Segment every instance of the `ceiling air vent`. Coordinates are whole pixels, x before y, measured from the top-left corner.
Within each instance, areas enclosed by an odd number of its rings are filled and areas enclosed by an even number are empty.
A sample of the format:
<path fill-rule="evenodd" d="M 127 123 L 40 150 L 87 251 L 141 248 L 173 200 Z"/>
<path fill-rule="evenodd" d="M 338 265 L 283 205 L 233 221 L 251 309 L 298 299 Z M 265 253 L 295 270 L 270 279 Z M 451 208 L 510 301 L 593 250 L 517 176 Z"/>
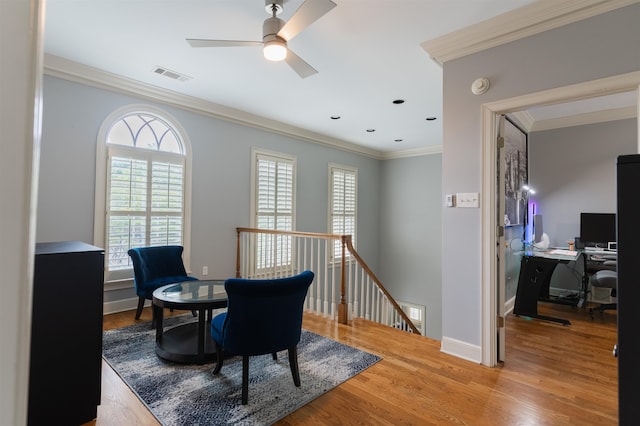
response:
<path fill-rule="evenodd" d="M 164 67 L 157 66 L 153 70 L 154 73 L 176 80 L 184 82 L 189 80 L 192 78 L 174 71 L 168 69 Z"/>

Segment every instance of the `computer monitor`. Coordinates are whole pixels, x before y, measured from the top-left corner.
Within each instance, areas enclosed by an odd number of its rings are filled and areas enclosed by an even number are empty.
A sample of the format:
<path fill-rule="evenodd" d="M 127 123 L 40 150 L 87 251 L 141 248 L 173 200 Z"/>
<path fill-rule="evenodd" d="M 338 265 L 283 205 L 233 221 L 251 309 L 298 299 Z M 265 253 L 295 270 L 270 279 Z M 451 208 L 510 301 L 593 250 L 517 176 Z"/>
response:
<path fill-rule="evenodd" d="M 534 243 L 540 243 L 542 240 L 542 236 L 544 232 L 543 229 L 543 222 L 542 215 L 540 214 L 535 214 L 533 217 L 533 225 L 534 239 Z"/>
<path fill-rule="evenodd" d="M 611 242 L 616 242 L 616 215 L 613 213 L 581 213 L 580 220 L 580 241 L 587 247 L 594 247 L 606 249 Z"/>

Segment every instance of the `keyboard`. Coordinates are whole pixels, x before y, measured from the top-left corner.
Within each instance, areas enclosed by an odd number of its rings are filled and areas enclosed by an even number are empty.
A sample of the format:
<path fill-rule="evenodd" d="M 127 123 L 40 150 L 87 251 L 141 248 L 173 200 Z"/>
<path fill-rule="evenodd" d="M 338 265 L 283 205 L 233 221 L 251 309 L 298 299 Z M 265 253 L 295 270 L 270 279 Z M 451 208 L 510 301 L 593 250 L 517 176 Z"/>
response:
<path fill-rule="evenodd" d="M 576 256 L 578 252 L 573 250 L 559 249 L 553 249 L 548 252 L 549 254 L 554 255 L 574 256 Z"/>

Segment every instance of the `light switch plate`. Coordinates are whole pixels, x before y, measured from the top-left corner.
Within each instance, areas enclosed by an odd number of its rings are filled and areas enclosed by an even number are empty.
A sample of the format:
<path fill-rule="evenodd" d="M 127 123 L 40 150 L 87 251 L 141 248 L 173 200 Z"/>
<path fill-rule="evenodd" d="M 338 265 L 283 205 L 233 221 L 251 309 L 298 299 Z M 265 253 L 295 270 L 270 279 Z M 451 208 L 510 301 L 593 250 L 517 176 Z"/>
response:
<path fill-rule="evenodd" d="M 448 207 L 455 207 L 455 195 L 453 194 L 446 194 L 445 199 L 445 206 Z"/>
<path fill-rule="evenodd" d="M 456 193 L 456 207 L 467 208 L 479 208 L 479 193 Z"/>

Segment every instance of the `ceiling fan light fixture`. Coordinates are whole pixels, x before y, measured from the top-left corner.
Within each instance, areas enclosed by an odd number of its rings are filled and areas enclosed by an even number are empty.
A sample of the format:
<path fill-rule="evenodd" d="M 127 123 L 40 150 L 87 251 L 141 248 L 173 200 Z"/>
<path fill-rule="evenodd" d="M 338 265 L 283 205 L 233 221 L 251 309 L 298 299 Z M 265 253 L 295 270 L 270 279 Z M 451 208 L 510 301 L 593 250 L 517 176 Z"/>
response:
<path fill-rule="evenodd" d="M 273 40 L 264 43 L 263 54 L 266 59 L 272 61 L 281 61 L 285 59 L 287 55 L 287 49 L 285 43 L 281 41 L 277 40 Z"/>
<path fill-rule="evenodd" d="M 319 72 L 287 47 L 288 42 L 307 27 L 319 19 L 337 5 L 331 0 L 304 0 L 298 8 L 286 22 L 276 16 L 282 12 L 284 0 L 265 0 L 265 8 L 270 17 L 264 20 L 263 24 L 262 41 L 250 40 L 186 39 L 192 47 L 229 47 L 262 46 L 265 59 L 272 61 L 285 61 L 290 68 L 297 73 L 300 78 L 307 78 Z"/>

